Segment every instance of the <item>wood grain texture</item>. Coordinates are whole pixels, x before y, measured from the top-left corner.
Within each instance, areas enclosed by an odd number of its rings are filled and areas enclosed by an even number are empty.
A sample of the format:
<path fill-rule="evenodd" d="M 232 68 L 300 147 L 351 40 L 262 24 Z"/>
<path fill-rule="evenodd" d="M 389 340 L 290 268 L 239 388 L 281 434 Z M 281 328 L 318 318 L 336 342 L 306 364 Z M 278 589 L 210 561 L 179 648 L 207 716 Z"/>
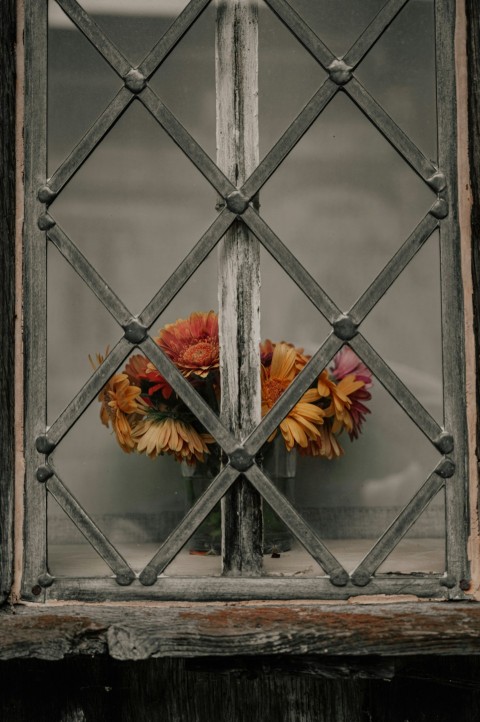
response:
<path fill-rule="evenodd" d="M 0 617 L 0 659 L 29 658 L 56 660 L 75 655 L 105 654 L 119 660 L 137 660 L 161 657 L 186 657 L 253 655 L 337 655 L 480 654 L 480 605 L 455 603 L 342 604 L 338 605 L 304 603 L 152 604 L 144 605 L 96 604 L 62 604 L 18 606 L 12 611 L 4 610 Z"/>
<path fill-rule="evenodd" d="M 471 189 L 473 202 L 471 213 L 472 262 L 473 288 L 474 328 L 475 336 L 475 352 L 477 368 L 476 399 L 478 408 L 480 404 L 480 263 L 480 7 L 477 0 L 466 0 L 467 28 L 468 77 L 469 123 L 469 153 Z M 476 441 L 478 459 L 480 452 L 480 417 L 478 418 Z"/>
<path fill-rule="evenodd" d="M 14 350 L 15 296 L 15 78 L 15 43 L 16 25 L 15 18 L 16 6 L 14 0 L 5 0 L 2 4 L 0 28 L 0 176 L 2 184 L 0 195 L 0 287 L 1 291 L 0 310 L 0 399 L 1 419 L 0 454 L 0 604 L 4 602 L 10 591 L 13 572 L 13 515 L 14 493 L 14 386 L 15 373 Z"/>
<path fill-rule="evenodd" d="M 230 666 L 228 661 L 209 658 L 187 660 L 170 658 L 136 662 L 120 662 L 106 658 L 76 658 L 59 662 L 48 662 L 39 660 L 0 662 L 0 671 L 3 687 L 0 703 L 0 718 L 5 722 L 102 722 L 109 719 L 118 722 L 208 722 L 216 719 L 228 722 L 251 720 L 266 722 L 422 722 L 444 722 L 478 720 L 480 712 L 480 660 L 471 657 L 436 658 L 428 657 L 389 658 L 380 664 L 376 658 L 365 659 L 365 667 L 373 671 L 372 678 L 359 678 L 357 660 L 347 658 L 289 660 L 276 658 L 254 659 L 237 657 Z M 342 672 L 338 677 L 328 677 L 336 667 Z M 387 675 L 380 679 L 382 667 Z"/>
<path fill-rule="evenodd" d="M 236 221 L 221 243 L 219 255 L 220 360 L 221 376 L 221 417 L 241 442 L 260 422 L 260 360 L 258 351 L 260 340 L 260 245 L 241 221 Z M 242 185 L 258 163 L 258 11 L 256 2 L 241 2 L 237 0 L 220 0 L 217 5 L 216 56 L 217 128 L 217 160 L 219 166 L 237 188 Z M 242 476 L 222 500 L 223 519 L 224 574 L 259 576 L 262 568 L 262 536 L 261 497 Z"/>

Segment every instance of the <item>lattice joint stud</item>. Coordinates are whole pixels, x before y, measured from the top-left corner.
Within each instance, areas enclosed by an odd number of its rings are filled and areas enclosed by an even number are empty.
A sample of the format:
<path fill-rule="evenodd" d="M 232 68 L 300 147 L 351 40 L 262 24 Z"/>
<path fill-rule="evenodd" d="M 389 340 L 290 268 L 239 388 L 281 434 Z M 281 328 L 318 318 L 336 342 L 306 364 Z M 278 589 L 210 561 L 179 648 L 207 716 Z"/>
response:
<path fill-rule="evenodd" d="M 47 572 L 38 577 L 38 583 L 42 588 L 46 588 L 51 586 L 54 582 L 55 581 L 55 577 L 54 577 Z"/>
<path fill-rule="evenodd" d="M 37 222 L 38 228 L 43 231 L 47 231 L 56 225 L 56 221 L 47 213 L 43 213 L 45 214 L 40 215 Z"/>
<path fill-rule="evenodd" d="M 158 576 L 157 572 L 155 568 L 150 566 L 146 566 L 139 576 L 139 580 L 142 585 L 147 586 L 152 586 L 157 580 Z"/>
<path fill-rule="evenodd" d="M 454 448 L 454 440 L 452 435 L 444 431 L 433 441 L 437 449 L 443 454 L 447 454 L 452 452 Z"/>
<path fill-rule="evenodd" d="M 254 462 L 254 458 L 242 447 L 237 447 L 229 456 L 229 461 L 232 467 L 238 471 L 242 472 L 248 470 L 252 466 Z"/>
<path fill-rule="evenodd" d="M 439 193 L 445 190 L 447 185 L 446 178 L 444 172 L 439 171 L 434 173 L 431 177 L 427 179 L 429 186 L 438 193 Z"/>
<path fill-rule="evenodd" d="M 50 440 L 46 434 L 38 436 L 35 442 L 35 445 L 38 452 L 47 455 L 51 453 L 55 448 L 55 444 Z"/>
<path fill-rule="evenodd" d="M 333 330 L 336 336 L 340 339 L 346 341 L 351 340 L 357 333 L 358 325 L 354 321 L 349 315 L 341 315 L 333 324 Z"/>
<path fill-rule="evenodd" d="M 443 478 L 448 478 L 452 477 L 455 471 L 455 465 L 453 461 L 449 458 L 445 458 L 440 461 L 435 470 L 438 475 Z"/>
<path fill-rule="evenodd" d="M 146 339 L 147 333 L 147 328 L 135 318 L 132 318 L 129 323 L 123 326 L 125 338 L 132 344 L 136 344 L 140 343 Z"/>
<path fill-rule="evenodd" d="M 44 185 L 39 188 L 37 193 L 37 197 L 40 202 L 48 205 L 51 204 L 58 194 L 47 185 Z"/>
<path fill-rule="evenodd" d="M 330 574 L 330 580 L 333 585 L 339 587 L 344 586 L 348 583 L 349 579 L 348 573 L 342 568 L 338 568 L 333 570 Z"/>
<path fill-rule="evenodd" d="M 135 578 L 135 574 L 130 570 L 126 570 L 116 574 L 115 581 L 121 586 L 129 586 L 133 582 Z"/>
<path fill-rule="evenodd" d="M 371 579 L 371 575 L 368 570 L 359 568 L 359 569 L 352 573 L 351 578 L 352 583 L 356 586 L 363 587 L 367 585 Z"/>
<path fill-rule="evenodd" d="M 429 213 L 434 217 L 438 219 L 442 219 L 447 217 L 449 212 L 448 204 L 446 200 L 442 198 L 438 198 L 434 203 L 430 209 Z"/>
<path fill-rule="evenodd" d="M 249 199 L 244 194 L 237 190 L 230 193 L 225 199 L 228 210 L 238 215 L 242 215 L 247 208 L 249 203 Z"/>
<path fill-rule="evenodd" d="M 39 482 L 44 483 L 53 476 L 53 469 L 47 464 L 38 467 L 36 471 L 36 477 Z"/>
<path fill-rule="evenodd" d="M 328 67 L 327 69 L 329 73 L 331 80 L 340 86 L 344 85 L 350 81 L 352 77 L 352 67 L 347 65 L 344 61 L 339 59 L 335 59 Z"/>
<path fill-rule="evenodd" d="M 132 93 L 137 94 L 141 92 L 145 88 L 146 82 L 146 78 L 138 69 L 132 68 L 129 72 L 124 79 L 125 85 Z"/>

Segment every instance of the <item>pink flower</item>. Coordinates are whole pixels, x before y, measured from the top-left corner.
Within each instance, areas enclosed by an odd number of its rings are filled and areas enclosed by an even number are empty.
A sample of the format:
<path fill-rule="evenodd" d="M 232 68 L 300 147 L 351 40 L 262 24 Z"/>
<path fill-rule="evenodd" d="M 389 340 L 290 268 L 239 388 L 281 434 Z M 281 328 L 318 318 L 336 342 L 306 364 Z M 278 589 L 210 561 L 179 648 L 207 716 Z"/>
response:
<path fill-rule="evenodd" d="M 353 374 L 356 380 L 364 382 L 364 386 L 356 390 L 348 396 L 351 404 L 348 410 L 348 414 L 349 418 L 346 427 L 351 440 L 357 439 L 361 431 L 361 428 L 367 414 L 371 412 L 363 402 L 371 400 L 371 395 L 368 389 L 372 384 L 372 373 L 349 347 L 345 345 L 335 357 L 333 363 L 332 374 L 336 381 L 340 381 L 345 377 Z"/>
<path fill-rule="evenodd" d="M 350 347 L 345 346 L 335 355 L 333 362 L 332 374 L 337 382 L 348 375 L 354 374 L 357 380 L 363 380 L 367 389 L 372 383 L 372 373 L 357 356 Z"/>

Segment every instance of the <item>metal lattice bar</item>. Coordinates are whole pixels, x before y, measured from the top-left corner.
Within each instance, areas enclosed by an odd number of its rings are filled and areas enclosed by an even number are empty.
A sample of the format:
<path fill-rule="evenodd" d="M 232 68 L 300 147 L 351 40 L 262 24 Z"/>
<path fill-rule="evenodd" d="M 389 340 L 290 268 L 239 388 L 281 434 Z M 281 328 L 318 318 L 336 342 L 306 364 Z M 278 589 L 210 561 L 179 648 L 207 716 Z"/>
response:
<path fill-rule="evenodd" d="M 434 471 L 427 480 L 412 498 L 368 553 L 351 575 L 352 581 L 361 586 L 365 586 L 369 581 L 372 575 L 390 554 L 423 512 L 434 497 L 445 486 L 445 480 Z"/>
<path fill-rule="evenodd" d="M 270 177 L 308 130 L 331 100 L 338 90 L 338 86 L 331 80 L 327 78 L 319 89 L 263 160 L 246 181 L 241 190 L 242 194 L 249 199 L 255 195 Z"/>
<path fill-rule="evenodd" d="M 223 197 L 236 190 L 235 186 L 231 183 L 207 154 L 169 110 L 151 88 L 147 86 L 139 95 L 139 99 L 155 119 L 210 183 Z"/>
<path fill-rule="evenodd" d="M 102 55 L 115 72 L 122 78 L 126 76 L 131 69 L 131 65 L 115 45 L 101 29 L 90 15 L 85 12 L 75 0 L 56 0 L 57 4 L 63 9 L 66 14 L 91 43 Z"/>
<path fill-rule="evenodd" d="M 56 247 L 76 272 L 93 292 L 120 326 L 126 326 L 133 316 L 120 299 L 103 279 L 62 229 L 57 224 L 47 232 L 47 237 Z"/>
<path fill-rule="evenodd" d="M 348 581 L 348 575 L 344 568 L 332 554 L 291 504 L 278 490 L 256 464 L 244 473 L 249 480 L 271 507 L 276 514 L 283 520 L 305 548 L 330 577 L 331 582 L 337 586 L 343 586 Z"/>
<path fill-rule="evenodd" d="M 262 420 L 255 430 L 247 439 L 243 445 L 250 455 L 256 454 L 285 417 L 326 366 L 344 343 L 331 333 L 316 353 L 295 379 L 291 383 L 272 408 Z"/>
<path fill-rule="evenodd" d="M 225 494 L 239 476 L 239 472 L 227 464 L 212 482 L 172 533 L 162 545 L 140 575 L 141 583 L 148 586 L 153 584 L 157 580 L 157 576 L 163 572 L 168 565 L 181 550 L 201 523 Z"/>
<path fill-rule="evenodd" d="M 146 355 L 188 406 L 197 419 L 201 422 L 229 456 L 239 445 L 235 438 L 226 428 L 212 409 L 188 381 L 184 377 L 173 363 L 150 337 L 138 344 Z"/>
<path fill-rule="evenodd" d="M 434 445 L 438 444 L 443 430 L 411 392 L 400 380 L 392 370 L 370 345 L 362 335 L 360 333 L 348 342 L 352 348 L 382 384 L 392 397 L 403 409 L 425 435 Z"/>
<path fill-rule="evenodd" d="M 147 56 L 137 69 L 148 79 L 158 68 L 181 39 L 209 4 L 211 0 L 191 0 Z"/>
<path fill-rule="evenodd" d="M 78 419 L 94 399 L 100 392 L 116 369 L 125 359 L 128 355 L 131 349 L 129 342 L 123 337 L 111 351 L 103 362 L 94 372 L 86 383 L 48 430 L 47 438 L 50 443 L 56 446 Z"/>
<path fill-rule="evenodd" d="M 341 311 L 298 260 L 276 235 L 256 211 L 250 206 L 241 217 L 262 244 L 312 303 L 332 325 L 341 314 Z"/>
<path fill-rule="evenodd" d="M 428 213 L 422 220 L 404 243 L 350 310 L 349 314 L 356 324 L 360 324 L 370 312 L 430 237 L 433 232 L 438 228 L 438 220 Z"/>
<path fill-rule="evenodd" d="M 286 0 L 265 0 L 266 3 L 285 25 L 295 36 L 312 56 L 327 70 L 329 66 L 336 58 L 327 47 Z"/>
<path fill-rule="evenodd" d="M 93 548 L 112 570 L 116 576 L 117 584 L 128 585 L 134 580 L 135 574 L 126 561 L 101 531 L 80 504 L 65 486 L 56 473 L 46 481 L 46 487 L 50 493 L 84 536 Z"/>
<path fill-rule="evenodd" d="M 344 63 L 353 68 L 357 66 L 365 56 L 372 48 L 397 15 L 403 8 L 407 4 L 408 0 L 389 0 L 381 9 L 343 58 Z"/>
<path fill-rule="evenodd" d="M 130 91 L 123 87 L 83 137 L 67 158 L 59 167 L 48 181 L 48 187 L 55 196 L 62 190 L 84 163 L 134 99 L 134 97 Z"/>
<path fill-rule="evenodd" d="M 157 317 L 161 314 L 208 255 L 215 247 L 236 218 L 236 216 L 225 208 L 190 252 L 183 260 L 148 304 L 139 316 L 139 321 L 147 327 L 151 326 Z"/>
<path fill-rule="evenodd" d="M 438 171 L 435 165 L 427 159 L 413 142 L 401 129 L 354 76 L 343 89 L 365 115 L 400 154 L 420 177 L 427 183 Z"/>

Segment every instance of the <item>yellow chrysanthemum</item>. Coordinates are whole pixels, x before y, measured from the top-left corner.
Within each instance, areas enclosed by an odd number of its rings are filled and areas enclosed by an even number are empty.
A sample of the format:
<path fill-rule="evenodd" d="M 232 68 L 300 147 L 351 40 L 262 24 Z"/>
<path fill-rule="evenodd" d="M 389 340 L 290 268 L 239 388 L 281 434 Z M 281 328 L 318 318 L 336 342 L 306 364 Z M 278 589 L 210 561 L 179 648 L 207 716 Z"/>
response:
<path fill-rule="evenodd" d="M 320 399 L 318 392 L 314 389 L 310 389 L 303 395 L 301 399 L 291 410 L 279 426 L 288 451 L 296 445 L 303 448 L 307 447 L 310 441 L 319 438 L 320 434 L 319 428 L 324 422 L 325 412 L 314 403 Z M 270 366 L 262 368 L 262 416 L 266 415 L 298 373 L 296 366 L 297 356 L 297 349 L 282 342 L 274 347 Z M 270 438 L 275 436 L 276 431 Z"/>
<path fill-rule="evenodd" d="M 132 434 L 138 452 L 145 453 L 152 459 L 165 453 L 174 455 L 177 460 L 191 461 L 195 459 L 201 462 L 204 461 L 204 455 L 210 453 L 207 444 L 213 441 L 211 436 L 197 432 L 193 426 L 181 420 L 168 417 L 159 420 L 147 417 L 137 424 Z"/>

